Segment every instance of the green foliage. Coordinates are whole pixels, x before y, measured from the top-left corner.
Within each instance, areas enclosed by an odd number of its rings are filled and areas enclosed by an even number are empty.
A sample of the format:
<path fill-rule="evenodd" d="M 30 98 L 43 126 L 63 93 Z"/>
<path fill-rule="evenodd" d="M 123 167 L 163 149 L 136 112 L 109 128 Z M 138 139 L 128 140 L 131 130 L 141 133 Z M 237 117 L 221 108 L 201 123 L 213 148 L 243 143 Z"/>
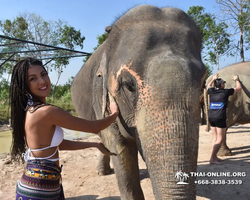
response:
<path fill-rule="evenodd" d="M 9 89 L 10 87 L 8 82 L 6 81 L 8 80 L 2 79 L 2 81 L 0 83 L 0 92 L 1 90 L 0 95 L 0 101 L 4 103 L 6 102 L 9 97 Z"/>
<path fill-rule="evenodd" d="M 71 114 L 76 115 L 76 113 L 71 100 L 71 87 L 74 77 L 70 77 L 72 78 L 69 78 L 66 84 L 57 86 L 57 90 L 56 90 L 54 98 L 50 95 L 47 99 L 47 102 L 53 105 L 55 105 L 62 108 L 67 111 L 71 111 Z M 9 96 L 9 90 L 10 86 L 8 81 L 4 79 L 0 79 L 0 105 L 0 122 L 3 121 L 7 121 L 10 117 L 10 111 L 8 98 Z M 51 93 L 53 93 L 53 88 L 54 86 L 52 84 Z"/>
<path fill-rule="evenodd" d="M 53 97 L 56 99 L 63 98 L 66 94 L 66 92 L 67 94 L 69 90 L 70 92 L 70 87 L 64 85 L 62 86 L 63 85 L 59 85 L 56 87 L 56 91 Z M 55 86 L 56 85 L 52 85 L 51 92 L 52 93 L 54 92 Z"/>
<path fill-rule="evenodd" d="M 10 88 L 9 84 L 6 79 L 0 79 L 1 80 L 0 83 L 0 125 L 3 122 L 8 122 L 9 117 L 10 119 L 10 115 L 9 100 L 8 102 L 9 98 L 9 88 Z"/>
<path fill-rule="evenodd" d="M 219 16 L 219 19 L 230 25 L 231 30 L 231 37 L 234 37 L 236 41 L 234 45 L 232 46 L 233 51 L 229 52 L 231 56 L 235 56 L 235 52 L 240 54 L 241 60 L 243 63 L 245 60 L 245 50 L 248 50 L 250 46 L 249 44 L 250 38 L 250 6 L 250 1 L 248 0 L 216 0 L 216 3 L 219 4 L 220 10 L 220 12 L 224 14 Z M 238 38 L 235 37 L 237 36 Z"/>
<path fill-rule="evenodd" d="M 79 46 L 79 47 L 83 48 L 83 42 L 85 39 L 85 37 L 81 37 L 81 33 L 79 29 L 77 32 L 74 28 L 67 25 L 63 25 L 65 26 L 59 28 L 60 36 L 60 40 L 61 44 L 65 44 L 66 47 L 72 49 L 74 49 L 75 46 Z"/>
<path fill-rule="evenodd" d="M 196 24 L 200 29 L 202 33 L 203 38 L 204 37 L 206 30 L 205 28 L 206 26 L 207 21 L 210 20 L 210 16 L 206 13 L 204 13 L 205 9 L 201 6 L 192 6 L 192 8 L 191 6 L 187 12 L 188 15 L 193 19 Z"/>
<path fill-rule="evenodd" d="M 67 100 L 63 98 L 64 97 L 54 100 L 53 101 L 50 97 L 47 99 L 47 103 L 49 103 L 53 105 L 57 106 L 69 112 L 73 115 L 75 116 L 77 115 L 73 105 L 71 99 Z M 8 103 L 8 102 L 4 104 L 4 102 L 2 101 L 0 101 L 0 124 L 4 122 L 8 122 L 8 118 L 9 119 L 11 114 L 10 111 L 10 107 Z"/>
<path fill-rule="evenodd" d="M 1 104 L 3 103 L 0 101 L 1 105 L 0 103 L 0 124 L 3 123 L 9 122 L 8 121 L 8 120 L 10 117 L 10 109 L 9 105 L 5 104 Z"/>
<path fill-rule="evenodd" d="M 2 31 L 4 34 L 4 35 L 9 36 L 16 37 L 20 39 L 27 39 L 26 33 L 25 32 L 28 27 L 28 24 L 25 19 L 21 16 L 17 17 L 12 21 L 7 19 L 2 24 L 1 23 Z"/>
<path fill-rule="evenodd" d="M 71 99 L 71 85 L 73 78 L 72 76 L 68 83 L 64 84 L 66 85 L 61 85 L 57 86 L 57 88 L 53 98 L 51 96 L 47 98 L 47 102 L 53 105 L 55 105 L 62 108 L 67 111 L 69 111 L 72 113 L 70 114 L 76 115 L 76 113 L 73 105 Z M 53 92 L 53 91 L 54 90 L 50 91 Z"/>
<path fill-rule="evenodd" d="M 28 25 L 26 21 L 22 16 L 18 17 L 12 21 L 7 19 L 8 20 L 2 21 L 0 23 L 0 30 L 5 36 L 16 37 L 20 39 L 27 39 L 27 37 L 25 33 L 26 28 L 27 30 Z M 0 75 L 2 75 L 4 73 L 11 73 L 12 67 L 14 65 L 12 61 L 5 63 L 0 69 Z M 21 47 L 17 45 L 10 45 L 12 46 L 2 47 L 1 48 L 1 53 L 10 52 L 20 51 Z M 3 59 L 7 56 L 3 54 L 0 54 L 0 58 Z M 6 40 L 5 39 L 5 44 L 9 43 L 12 41 Z M 8 58 L 11 55 L 7 55 Z M 18 59 L 18 54 L 17 57 Z"/>
<path fill-rule="evenodd" d="M 241 23 L 242 25 L 243 30 L 245 34 L 244 35 L 245 42 L 246 46 L 245 46 L 247 51 L 248 50 L 250 49 L 250 16 L 249 18 L 250 14 L 250 1 L 248 0 L 248 2 L 249 3 L 245 4 L 246 10 L 244 14 L 243 15 L 245 16 L 243 16 L 239 19 L 245 23 Z M 245 18 L 245 22 L 244 20 Z"/>
<path fill-rule="evenodd" d="M 47 101 L 47 103 L 57 106 L 64 109 L 64 110 L 69 111 L 74 113 L 75 112 L 74 107 L 72 103 L 71 99 L 67 101 L 63 98 L 58 98 L 60 99 L 53 100 L 50 98 L 48 98 Z"/>
<path fill-rule="evenodd" d="M 107 33 L 103 33 L 100 37 L 99 34 L 97 37 L 98 43 L 96 47 L 94 47 L 94 51 L 95 50 L 107 39 Z"/>
<path fill-rule="evenodd" d="M 46 21 L 40 16 L 34 13 L 22 13 L 13 20 L 8 19 L 0 22 L 0 31 L 4 33 L 4 35 L 15 38 L 22 39 L 44 44 L 49 45 L 72 49 L 79 48 L 83 49 L 83 44 L 85 37 L 81 35 L 80 30 L 75 30 L 75 28 L 60 20 L 56 21 Z M 39 51 L 43 47 L 36 45 L 32 46 L 32 47 L 28 44 L 20 45 L 12 45 L 5 48 L 1 48 L 2 52 L 6 51 L 10 52 L 17 51 L 29 51 L 29 53 L 16 54 L 14 59 L 18 60 L 20 56 L 24 57 L 28 56 L 35 57 L 40 59 L 45 58 L 43 51 Z M 48 71 L 53 71 L 57 72 L 58 76 L 57 84 L 59 80 L 64 68 L 69 64 L 70 57 L 65 56 L 65 52 L 61 51 L 55 55 L 53 60 L 51 62 L 51 58 L 45 59 L 43 63 L 49 63 L 45 66 Z M 4 73 L 10 73 L 12 67 L 16 63 L 7 62 L 0 70 L 0 76 Z M 55 54 L 55 52 L 50 52 L 46 55 Z M 5 58 L 3 53 L 0 57 Z M 6 41 L 6 43 L 10 43 L 10 41 Z M 9 54 L 5 57 L 8 58 Z"/>
<path fill-rule="evenodd" d="M 213 67 L 211 66 L 207 63 L 205 63 L 205 66 L 207 70 L 207 75 L 205 79 L 207 79 L 209 76 L 213 74 L 212 71 L 213 71 Z"/>
<path fill-rule="evenodd" d="M 202 33 L 203 39 L 203 46 L 204 60 L 209 62 L 213 64 L 217 64 L 217 65 L 219 69 L 219 57 L 225 54 L 228 50 L 230 46 L 230 36 L 227 32 L 227 28 L 228 28 L 227 24 L 223 22 L 221 23 L 217 23 L 214 16 L 210 13 L 206 13 L 204 8 L 201 6 L 191 6 L 187 12 L 190 17 L 195 21 L 197 25 L 200 29 Z"/>

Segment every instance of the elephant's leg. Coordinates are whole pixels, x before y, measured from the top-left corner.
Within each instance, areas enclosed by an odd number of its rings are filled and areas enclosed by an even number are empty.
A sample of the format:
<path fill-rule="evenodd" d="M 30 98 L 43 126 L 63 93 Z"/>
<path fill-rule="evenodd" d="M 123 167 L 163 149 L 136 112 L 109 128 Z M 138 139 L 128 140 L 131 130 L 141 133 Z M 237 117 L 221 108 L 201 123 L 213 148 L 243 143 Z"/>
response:
<path fill-rule="evenodd" d="M 111 172 L 110 163 L 110 156 L 102 154 L 100 154 L 99 159 L 98 165 L 97 165 L 96 169 L 98 174 L 101 176 L 109 174 Z"/>
<path fill-rule="evenodd" d="M 122 200 L 144 200 L 144 196 L 141 188 L 140 181 L 139 171 L 138 160 L 138 152 L 136 144 L 134 142 L 130 142 L 127 144 L 122 144 L 116 145 L 117 156 L 113 156 L 112 159 L 114 166 L 114 168 Z"/>
<path fill-rule="evenodd" d="M 231 151 L 227 145 L 226 142 L 227 133 L 225 136 L 225 140 L 223 140 L 222 145 L 218 153 L 216 154 L 219 156 L 231 156 L 232 155 Z"/>

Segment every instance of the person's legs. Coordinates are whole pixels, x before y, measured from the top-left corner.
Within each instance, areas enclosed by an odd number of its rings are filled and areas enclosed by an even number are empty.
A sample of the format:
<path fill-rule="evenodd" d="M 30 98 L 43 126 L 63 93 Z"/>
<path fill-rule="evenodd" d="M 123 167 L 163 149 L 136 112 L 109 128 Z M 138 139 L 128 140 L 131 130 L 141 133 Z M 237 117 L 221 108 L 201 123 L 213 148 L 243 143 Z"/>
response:
<path fill-rule="evenodd" d="M 219 135 L 218 140 L 219 141 L 215 142 L 220 144 L 220 147 L 216 154 L 216 156 L 219 161 L 223 161 L 223 160 L 218 158 L 217 155 L 217 154 L 220 149 L 222 145 L 223 141 L 225 141 L 226 133 L 227 129 L 225 128 L 221 128 L 217 127 L 217 130 L 219 130 Z"/>
<path fill-rule="evenodd" d="M 213 137 L 212 140 L 212 152 L 211 154 L 210 163 L 213 163 L 218 161 L 219 162 L 217 158 L 216 153 L 214 156 L 215 150 L 215 148 L 214 148 L 216 144 L 217 140 L 217 127 L 211 127 L 211 132 Z"/>
<path fill-rule="evenodd" d="M 216 129 L 212 132 L 214 133 L 213 136 L 215 133 L 215 138 L 213 140 L 212 154 L 210 159 L 210 163 L 213 164 L 220 164 L 220 160 L 217 156 L 217 154 L 222 144 L 222 142 L 225 137 L 226 132 L 226 128 L 212 127 Z"/>
<path fill-rule="evenodd" d="M 212 149 L 217 139 L 217 132 L 216 127 L 211 127 L 211 132 L 213 137 L 212 140 Z"/>

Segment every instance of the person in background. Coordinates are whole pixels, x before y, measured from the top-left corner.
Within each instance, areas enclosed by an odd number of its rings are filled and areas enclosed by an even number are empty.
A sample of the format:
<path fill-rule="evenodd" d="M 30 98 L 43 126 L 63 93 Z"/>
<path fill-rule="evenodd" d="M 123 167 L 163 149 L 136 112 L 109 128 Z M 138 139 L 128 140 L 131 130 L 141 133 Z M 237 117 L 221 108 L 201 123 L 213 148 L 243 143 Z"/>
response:
<path fill-rule="evenodd" d="M 225 84 L 226 82 L 222 79 L 218 77 L 217 73 L 208 84 L 207 87 L 208 90 L 208 94 L 210 98 L 210 103 L 208 117 L 209 115 L 209 122 L 211 126 L 212 136 L 213 134 L 212 147 L 212 152 L 210 160 L 210 164 L 221 164 L 222 160 L 217 157 L 217 154 L 221 146 L 226 134 L 226 118 L 227 120 L 226 113 L 227 105 L 229 96 L 240 91 L 241 89 L 241 84 L 240 84 L 238 75 L 233 75 L 232 79 L 236 82 L 236 87 L 234 88 L 227 89 L 225 88 Z M 213 82 L 215 87 L 212 87 Z"/>
<path fill-rule="evenodd" d="M 108 150 L 101 142 L 90 142 L 70 141 L 64 139 L 63 131 L 61 127 L 78 131 L 88 132 L 97 134 L 102 130 L 108 127 L 116 118 L 118 114 L 118 110 L 114 100 L 110 105 L 110 110 L 111 114 L 107 117 L 100 120 L 92 121 L 72 116 L 67 112 L 60 108 L 46 103 L 46 98 L 50 95 L 51 83 L 48 74 L 41 61 L 34 58 L 26 58 L 21 60 L 14 66 L 11 79 L 10 97 L 11 109 L 12 142 L 11 153 L 11 157 L 13 161 L 27 161 L 26 168 L 21 178 L 18 180 L 16 192 L 16 199 L 31 200 L 44 199 L 57 200 L 61 200 L 65 199 L 61 182 L 61 168 L 59 165 L 59 150 L 77 150 L 94 147 L 99 149 L 103 154 L 110 155 L 116 155 Z"/>

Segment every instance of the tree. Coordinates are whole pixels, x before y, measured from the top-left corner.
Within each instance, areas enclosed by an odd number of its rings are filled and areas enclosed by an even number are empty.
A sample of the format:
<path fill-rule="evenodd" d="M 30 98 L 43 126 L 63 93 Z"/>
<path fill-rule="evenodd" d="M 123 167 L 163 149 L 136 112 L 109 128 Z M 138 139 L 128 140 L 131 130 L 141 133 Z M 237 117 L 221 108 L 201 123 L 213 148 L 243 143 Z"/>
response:
<path fill-rule="evenodd" d="M 72 49 L 74 49 L 76 45 L 77 46 L 81 47 L 81 50 L 83 47 L 83 42 L 85 38 L 83 37 L 81 37 L 81 33 L 80 30 L 76 31 L 73 27 L 67 26 L 69 25 L 64 24 L 63 27 L 61 26 L 58 27 L 59 29 L 60 43 L 65 45 L 67 48 Z"/>
<path fill-rule="evenodd" d="M 55 46 L 72 49 L 79 48 L 83 49 L 83 41 L 86 39 L 81 34 L 80 30 L 76 31 L 74 27 L 67 25 L 67 23 L 60 20 L 56 21 L 45 21 L 39 16 L 33 13 L 23 13 L 18 16 L 12 21 L 8 19 L 0 22 L 0 31 L 2 31 L 5 36 L 31 41 L 48 45 Z M 44 47 L 37 45 L 32 46 L 24 43 L 23 45 L 15 46 L 10 46 L 8 50 L 17 51 L 23 50 L 30 51 L 29 53 L 21 54 L 16 55 L 20 57 L 29 56 L 36 57 L 40 59 L 45 59 L 43 64 L 48 63 L 45 66 L 48 71 L 56 71 L 58 75 L 58 79 L 55 86 L 56 87 L 64 68 L 69 64 L 70 57 L 66 58 L 60 58 L 51 52 L 46 51 L 49 58 L 46 60 L 44 57 Z M 2 69 L 2 73 L 5 72 L 11 71 L 10 66 L 12 67 L 14 64 L 9 65 L 6 63 Z M 62 50 L 59 55 L 63 53 Z M 53 57 L 52 62 L 51 59 L 52 55 Z"/>
<path fill-rule="evenodd" d="M 28 29 L 28 25 L 26 21 L 22 16 L 18 16 L 17 18 L 12 21 L 8 19 L 2 22 L 2 21 L 0 22 L 1 30 L 4 34 L 5 35 L 7 35 L 11 37 L 16 37 L 20 39 L 27 39 L 25 32 L 26 32 L 26 29 Z"/>
<path fill-rule="evenodd" d="M 204 55 L 204 60 L 212 63 L 217 65 L 217 69 L 219 70 L 219 59 L 220 57 L 228 52 L 230 45 L 230 36 L 227 32 L 227 28 L 228 28 L 227 24 L 223 22 L 221 23 L 217 23 L 216 20 L 215 16 L 209 13 L 206 13 L 204 8 L 201 6 L 191 6 L 187 12 L 190 17 L 194 20 L 200 29 L 202 33 L 203 41 L 203 45 L 202 47 Z"/>
<path fill-rule="evenodd" d="M 221 13 L 222 13 L 221 20 L 226 21 L 230 26 L 234 35 L 239 35 L 239 39 L 237 43 L 238 44 L 235 44 L 236 51 L 240 52 L 241 62 L 245 62 L 244 48 L 249 49 L 249 45 L 245 47 L 244 47 L 245 45 L 244 39 L 246 39 L 246 41 L 249 41 L 250 21 L 250 9 L 249 0 L 216 0 L 216 1 L 219 6 Z M 239 49 L 239 45 L 240 43 L 240 47 Z"/>
<path fill-rule="evenodd" d="M 9 85 L 7 80 L 3 78 L 2 80 L 1 78 L 0 85 L 0 92 L 1 90 L 0 95 L 0 101 L 2 104 L 3 100 L 4 102 L 8 99 L 9 95 Z"/>
<path fill-rule="evenodd" d="M 213 71 L 213 67 L 211 66 L 207 63 L 205 63 L 205 66 L 207 70 L 207 74 L 205 80 L 211 75 L 213 74 L 212 71 Z"/>
<path fill-rule="evenodd" d="M 3 33 L 4 35 L 15 36 L 21 39 L 26 39 L 25 34 L 25 30 L 27 29 L 28 25 L 25 20 L 25 19 L 21 17 L 18 17 L 12 21 L 10 20 L 0 21 L 0 29 Z M 0 71 L 0 75 L 2 75 L 5 73 L 7 73 L 12 71 L 12 66 L 15 64 L 12 62 L 7 62 L 9 63 L 5 63 L 5 65 L 1 66 Z M 20 47 L 16 45 L 12 45 L 14 46 L 5 47 L 1 47 L 1 52 L 16 51 L 20 50 Z M 6 58 L 4 56 L 4 54 L 0 54 L 0 58 L 2 59 Z M 11 42 L 7 40 L 6 43 L 10 43 Z M 1 40 L 1 45 L 3 42 L 1 38 Z"/>

